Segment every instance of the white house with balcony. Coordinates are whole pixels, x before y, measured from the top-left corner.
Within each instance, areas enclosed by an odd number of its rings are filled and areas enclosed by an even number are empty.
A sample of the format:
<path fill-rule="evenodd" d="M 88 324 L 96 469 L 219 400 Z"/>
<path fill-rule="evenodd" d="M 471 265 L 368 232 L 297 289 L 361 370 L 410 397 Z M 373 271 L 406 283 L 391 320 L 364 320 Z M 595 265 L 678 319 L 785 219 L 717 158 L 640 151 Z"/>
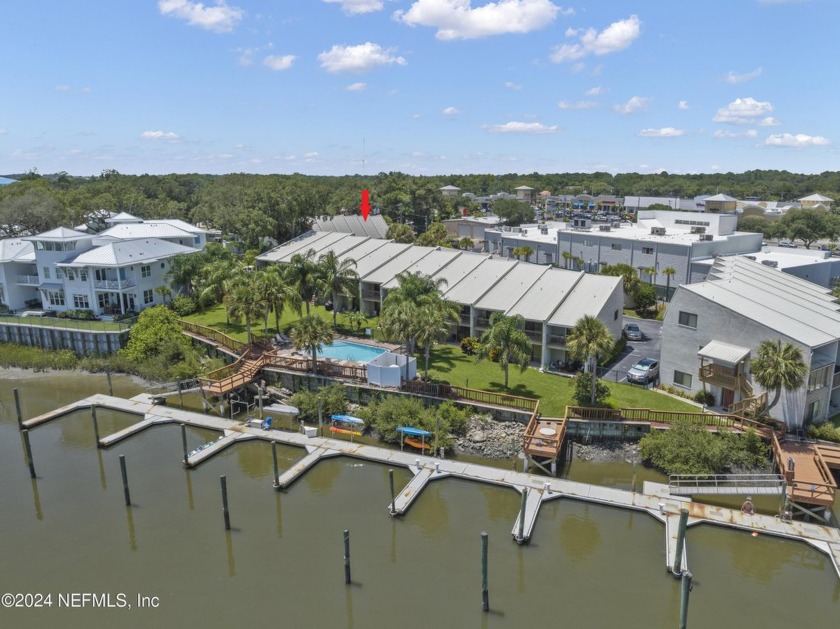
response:
<path fill-rule="evenodd" d="M 808 371 L 803 386 L 790 392 L 783 391 L 779 402 L 771 411 L 771 415 L 793 428 L 807 422 L 821 422 L 840 410 L 840 312 L 837 302 L 828 289 L 742 257 L 717 258 L 705 282 L 680 286 L 673 297 L 663 323 L 660 379 L 663 385 L 671 385 L 691 394 L 704 389 L 714 396 L 716 405 L 738 412 L 763 392 L 751 375 L 750 362 L 762 340 L 790 342 L 801 350 Z"/>
<path fill-rule="evenodd" d="M 208 232 L 179 220 L 159 220 L 147 221 L 124 213 L 108 218 L 109 228 L 97 235 L 61 227 L 33 236 L 0 241 L 0 303 L 15 311 L 30 308 L 41 308 L 54 311 L 89 310 L 96 315 L 124 314 L 162 303 L 163 299 L 154 289 L 167 284 L 166 276 L 171 258 L 179 254 L 195 253 L 205 247 Z"/>

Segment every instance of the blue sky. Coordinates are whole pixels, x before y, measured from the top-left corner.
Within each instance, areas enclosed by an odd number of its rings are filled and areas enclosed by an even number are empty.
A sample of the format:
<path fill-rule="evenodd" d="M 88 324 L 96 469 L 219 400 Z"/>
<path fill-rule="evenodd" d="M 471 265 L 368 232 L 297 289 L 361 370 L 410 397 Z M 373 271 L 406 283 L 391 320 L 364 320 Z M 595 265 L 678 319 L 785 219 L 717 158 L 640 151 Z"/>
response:
<path fill-rule="evenodd" d="M 840 169 L 839 80 L 834 26 L 840 17 L 838 0 L 591 0 L 563 3 L 547 0 L 223 0 L 28 0 L 4 5 L 0 49 L 4 62 L 0 108 L 0 173 L 37 171 L 90 175 L 112 168 L 124 173 L 300 173 L 333 175 L 398 171 L 415 174 L 601 171 L 678 173 L 780 169 L 808 173 Z"/>

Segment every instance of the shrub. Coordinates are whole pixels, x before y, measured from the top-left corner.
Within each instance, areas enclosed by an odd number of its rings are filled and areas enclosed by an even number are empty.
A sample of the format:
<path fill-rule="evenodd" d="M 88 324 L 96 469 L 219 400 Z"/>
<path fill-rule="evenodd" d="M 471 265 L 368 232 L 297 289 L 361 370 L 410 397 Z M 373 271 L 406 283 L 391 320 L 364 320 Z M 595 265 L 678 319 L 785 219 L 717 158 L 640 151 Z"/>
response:
<path fill-rule="evenodd" d="M 478 339 L 474 337 L 466 337 L 461 340 L 460 345 L 462 352 L 467 355 L 474 355 L 476 352 L 480 344 Z"/>
<path fill-rule="evenodd" d="M 697 402 L 706 406 L 710 406 L 714 405 L 716 401 L 714 395 L 709 391 L 701 390 L 694 394 L 693 399 Z"/>
<path fill-rule="evenodd" d="M 579 372 L 574 379 L 574 396 L 577 403 L 581 405 L 589 405 L 591 398 L 591 373 Z M 607 384 L 600 379 L 596 379 L 595 402 L 597 404 L 602 403 L 610 394 L 610 390 Z"/>
<path fill-rule="evenodd" d="M 345 389 L 343 385 L 335 383 L 316 392 L 308 391 L 299 391 L 292 396 L 289 403 L 300 410 L 299 418 L 305 421 L 318 422 L 318 397 L 322 399 L 322 412 L 324 421 L 328 422 L 332 414 L 344 414 L 347 410 L 347 401 Z"/>
<path fill-rule="evenodd" d="M 438 445 L 447 449 L 452 445 L 453 440 L 450 434 L 453 428 L 450 422 L 457 412 L 448 408 L 439 414 L 435 409 L 427 407 L 417 398 L 397 396 L 389 396 L 380 401 L 374 402 L 366 408 L 360 409 L 359 414 L 366 422 L 367 426 L 373 426 L 384 441 L 399 443 L 401 435 L 395 430 L 399 426 L 408 426 L 425 430 L 433 434 L 432 441 L 439 421 L 439 435 Z"/>
<path fill-rule="evenodd" d="M 171 308 L 181 317 L 187 316 L 196 312 L 197 310 L 197 304 L 193 299 L 185 295 L 180 295 L 171 300 Z"/>
<path fill-rule="evenodd" d="M 823 424 L 810 426 L 809 431 L 809 435 L 814 438 L 840 443 L 840 428 L 833 426 L 829 421 Z"/>
<path fill-rule="evenodd" d="M 639 284 L 635 289 L 632 296 L 636 311 L 639 316 L 643 316 L 645 315 L 656 306 L 656 293 L 654 287 L 648 284 Z"/>

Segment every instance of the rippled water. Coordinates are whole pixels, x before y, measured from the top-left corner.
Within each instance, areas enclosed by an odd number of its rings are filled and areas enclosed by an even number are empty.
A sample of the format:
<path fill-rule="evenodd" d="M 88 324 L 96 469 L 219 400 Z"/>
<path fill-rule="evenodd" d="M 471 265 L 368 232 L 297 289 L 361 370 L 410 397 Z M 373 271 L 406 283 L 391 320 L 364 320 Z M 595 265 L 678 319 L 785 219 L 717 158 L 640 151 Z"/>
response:
<path fill-rule="evenodd" d="M 678 621 L 679 583 L 665 573 L 664 527 L 646 515 L 561 499 L 542 506 L 530 545 L 518 547 L 509 536 L 519 507 L 519 495 L 509 490 L 449 479 L 431 483 L 404 517 L 393 520 L 388 514 L 388 468 L 345 458 L 323 460 L 286 492 L 273 492 L 271 448 L 263 442 L 239 443 L 191 472 L 181 468 L 181 432 L 175 425 L 154 428 L 108 450 L 96 450 L 89 412 L 77 413 L 34 430 L 31 435 L 38 480 L 28 478 L 10 388 L 19 386 L 26 418 L 106 388 L 104 377 L 55 374 L 18 380 L 0 379 L 0 537 L 0 592 L 52 593 L 52 609 L 0 609 L 1 627 L 139 627 L 244 626 L 391 628 L 536 626 L 591 627 L 675 627 Z M 704 526 L 688 530 L 688 560 L 695 579 L 688 624 L 693 628 L 835 626 L 840 615 L 840 583 L 828 558 L 802 544 Z M 626 464 L 574 464 L 566 471 L 572 479 L 630 488 L 633 468 Z M 72 593 L 124 593 L 132 609 L 57 608 L 57 595 Z M 480 531 L 489 532 L 490 614 L 480 612 Z M 127 426 L 135 419 L 100 411 L 98 418 L 102 435 Z M 227 477 L 233 531 L 224 531 L 219 482 L 222 473 Z M 344 586 L 342 530 L 350 529 L 353 585 Z M 133 507 L 124 507 L 118 455 L 126 456 Z M 300 449 L 278 447 L 281 468 L 286 469 L 304 454 Z M 115 394 L 129 396 L 139 390 L 129 379 L 114 378 Z M 190 448 L 216 437 L 215 432 L 188 430 Z M 158 608 L 137 609 L 137 594 L 159 598 Z M 409 472 L 395 469 L 398 488 L 408 482 Z M 639 468 L 639 479 L 662 477 Z"/>

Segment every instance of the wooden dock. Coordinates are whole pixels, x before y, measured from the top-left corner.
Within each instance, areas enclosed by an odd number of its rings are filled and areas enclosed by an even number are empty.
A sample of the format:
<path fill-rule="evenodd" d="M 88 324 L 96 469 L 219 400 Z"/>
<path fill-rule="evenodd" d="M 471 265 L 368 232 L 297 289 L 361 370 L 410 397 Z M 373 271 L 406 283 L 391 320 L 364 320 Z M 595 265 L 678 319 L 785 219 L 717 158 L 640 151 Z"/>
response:
<path fill-rule="evenodd" d="M 774 433 L 772 440 L 777 466 L 787 482 L 787 494 L 790 501 L 802 505 L 813 505 L 830 509 L 834 503 L 837 487 L 828 464 L 823 457 L 820 449 L 813 443 L 794 441 L 781 441 Z M 833 448 L 825 448 L 832 455 Z"/>
<path fill-rule="evenodd" d="M 840 577 L 840 530 L 814 523 L 793 521 L 758 514 L 748 515 L 736 510 L 698 503 L 669 494 L 667 485 L 646 482 L 641 493 L 450 460 L 443 460 L 381 447 L 319 437 L 308 437 L 303 434 L 245 426 L 237 421 L 151 404 L 146 395 L 129 400 L 105 395 L 95 395 L 24 422 L 22 427 L 31 429 L 72 412 L 94 406 L 139 415 L 144 418 L 133 426 L 100 440 L 100 445 L 111 444 L 150 426 L 171 423 L 178 423 L 219 431 L 223 436 L 218 446 L 213 445 L 188 458 L 187 464 L 197 464 L 242 439 L 257 439 L 305 448 L 308 454 L 281 475 L 279 488 L 288 487 L 321 459 L 333 456 L 349 456 L 389 466 L 400 466 L 413 471 L 414 477 L 400 494 L 397 513 L 405 513 L 429 482 L 447 476 L 504 487 L 527 493 L 525 512 L 518 514 L 513 530 L 515 538 L 519 537 L 519 521 L 524 518 L 523 534 L 517 541 L 524 543 L 531 537 L 542 501 L 558 499 L 575 499 L 608 506 L 645 512 L 666 525 L 666 550 L 675 547 L 671 532 L 682 507 L 689 510 L 688 526 L 707 523 L 805 542 L 830 557 Z M 672 568 L 673 551 L 668 551 L 665 567 Z"/>

